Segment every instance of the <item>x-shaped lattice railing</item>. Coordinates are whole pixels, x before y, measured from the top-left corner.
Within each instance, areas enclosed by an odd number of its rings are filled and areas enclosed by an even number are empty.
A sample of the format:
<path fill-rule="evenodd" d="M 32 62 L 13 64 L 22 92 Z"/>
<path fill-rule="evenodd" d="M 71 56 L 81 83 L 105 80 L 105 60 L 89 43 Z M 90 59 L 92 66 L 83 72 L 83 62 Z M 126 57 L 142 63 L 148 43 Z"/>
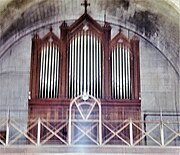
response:
<path fill-rule="evenodd" d="M 165 127 L 169 129 L 172 133 L 170 136 L 169 134 L 169 136 L 166 141 L 165 141 L 164 142 L 165 147 L 166 146 L 170 144 L 172 141 L 179 137 L 180 139 L 180 132 L 175 131 L 172 127 L 168 126 L 171 124 L 169 123 L 163 122 L 162 121 L 163 129 L 165 129 Z M 165 139 L 165 138 L 164 136 L 164 141 Z"/>
<path fill-rule="evenodd" d="M 14 129 L 17 131 L 11 136 L 8 134 L 9 135 L 6 140 L 6 145 L 11 145 L 18 141 L 18 139 L 19 139 L 23 136 L 29 140 L 32 144 L 37 145 L 36 141 L 34 139 L 36 138 L 29 132 L 29 131 L 37 125 L 37 120 L 31 120 L 32 122 L 32 124 L 29 124 L 27 128 L 24 130 L 23 131 L 21 127 L 19 127 L 19 123 L 21 123 L 16 121 L 17 120 L 11 120 L 9 121 L 8 121 L 7 125 L 8 131 L 11 127 L 11 130 Z M 33 136 L 34 138 L 32 138 Z"/>
<path fill-rule="evenodd" d="M 43 128 L 44 127 L 48 131 L 44 137 L 42 142 L 40 142 L 40 144 L 44 144 L 48 141 L 53 137 L 55 137 L 60 141 L 67 145 L 68 145 L 67 141 L 64 139 L 62 133 L 60 131 L 67 126 L 68 122 L 68 120 L 55 121 L 53 122 L 58 123 L 57 125 L 53 126 L 49 123 L 51 122 L 44 119 L 43 118 L 40 122 Z M 61 126 L 60 124 L 61 122 Z"/>
<path fill-rule="evenodd" d="M 139 139 L 135 141 L 133 145 L 137 145 L 138 144 L 146 137 L 148 137 L 154 142 L 158 145 L 161 146 L 166 146 L 172 142 L 178 137 L 180 137 L 180 133 L 171 128 L 165 121 L 161 121 L 157 122 L 157 120 L 154 124 L 154 122 L 144 122 L 147 124 L 151 124 L 153 123 L 154 125 L 146 131 L 139 126 L 133 122 L 133 126 L 137 128 L 142 134 Z M 169 129 L 172 132 L 170 136 L 169 134 L 170 139 L 169 137 L 165 142 L 165 137 L 164 133 L 165 131 L 165 127 Z M 159 137 L 160 141 L 157 140 L 157 138 L 155 138 L 150 134 L 153 134 L 153 131 L 154 133 L 157 128 L 159 132 L 160 133 L 158 139 Z"/>
<path fill-rule="evenodd" d="M 120 140 L 127 145 L 130 145 L 130 143 L 122 137 L 121 138 L 120 133 L 123 134 L 122 131 L 128 127 L 129 125 L 129 121 L 128 123 L 126 119 L 125 121 L 117 123 L 115 124 L 119 124 L 115 127 L 113 126 L 110 127 L 110 124 L 115 121 L 107 121 L 105 122 L 107 123 L 103 122 L 103 128 L 107 129 L 109 132 L 109 136 L 111 133 L 111 135 L 108 139 L 104 140 L 105 141 L 101 144 L 104 145 L 111 141 L 112 138 L 116 137 Z"/>
<path fill-rule="evenodd" d="M 179 143 L 180 133 L 178 129 L 179 122 L 170 122 L 162 120 L 156 121 L 146 121 L 144 122 L 136 120 L 130 120 L 132 119 L 122 121 L 116 120 L 104 120 L 101 122 L 97 117 L 94 119 L 90 118 L 91 114 L 87 113 L 89 114 L 80 118 L 73 118 L 70 123 L 69 120 L 47 120 L 43 118 L 38 118 L 26 121 L 11 119 L 0 119 L 0 131 L 5 130 L 5 137 L 0 136 L 0 144 L 5 146 L 8 145 L 15 145 L 20 144 L 19 140 L 24 137 L 27 142 L 22 144 L 44 145 L 49 142 L 50 145 L 51 141 L 51 138 L 56 140 L 62 144 L 67 145 L 73 145 L 80 144 L 81 140 L 86 136 L 90 142 L 96 145 L 103 145 L 113 144 L 113 140 L 118 140 L 117 144 L 120 145 L 136 146 L 137 145 L 147 145 L 142 142 L 150 141 L 148 142 L 153 142 L 153 145 L 164 146 L 172 146 L 175 142 L 177 146 Z M 69 134 L 74 138 L 70 144 L 67 138 Z M 71 122 L 72 127 L 71 130 L 67 130 Z M 100 123 L 102 123 L 101 129 L 99 131 Z M 42 129 L 46 131 L 43 136 Z M 62 135 L 65 129 L 66 135 Z M 142 125 L 146 123 L 146 128 Z M 75 132 L 73 136 L 71 132 Z M 103 130 L 103 134 L 102 135 L 101 130 Z M 31 131 L 35 131 L 35 134 Z M 24 124 L 23 127 L 20 125 Z M 92 111 L 90 107 L 91 113 Z"/>
<path fill-rule="evenodd" d="M 95 139 L 99 136 L 94 134 L 95 133 L 90 132 L 98 126 L 98 123 L 92 123 L 91 125 L 84 127 L 80 124 L 76 122 L 77 123 L 73 123 L 74 127 L 75 127 L 79 130 L 77 131 L 80 131 L 81 135 L 76 135 L 76 138 L 75 136 L 72 144 L 76 144 L 78 142 L 85 136 L 86 136 L 95 144 L 99 145 L 99 144 L 98 140 Z"/>
<path fill-rule="evenodd" d="M 145 131 L 139 126 L 134 123 L 133 122 L 133 126 L 137 128 L 138 130 L 142 132 L 142 136 L 137 140 L 135 141 L 133 145 L 137 145 L 138 144 L 147 136 L 153 140 L 157 145 L 161 145 L 161 143 L 149 134 L 151 133 L 161 125 L 159 123 L 157 124 L 147 131 Z"/>
<path fill-rule="evenodd" d="M 5 129 L 7 126 L 6 127 L 7 123 L 7 120 L 5 119 L 1 119 L 0 122 L 0 130 L 2 127 L 4 131 Z M 0 144 L 5 145 L 6 145 L 6 138 L 1 135 L 0 136 Z M 7 129 L 6 128 L 6 130 L 7 130 Z"/>

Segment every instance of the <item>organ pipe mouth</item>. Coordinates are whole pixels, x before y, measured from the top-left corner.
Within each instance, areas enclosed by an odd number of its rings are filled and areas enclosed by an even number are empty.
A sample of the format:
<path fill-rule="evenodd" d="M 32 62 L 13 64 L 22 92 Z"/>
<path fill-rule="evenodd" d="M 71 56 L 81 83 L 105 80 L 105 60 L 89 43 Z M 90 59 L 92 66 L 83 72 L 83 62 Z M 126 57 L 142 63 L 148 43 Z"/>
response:
<path fill-rule="evenodd" d="M 85 102 L 86 101 L 89 99 L 89 94 L 85 92 L 84 91 L 82 98 Z"/>

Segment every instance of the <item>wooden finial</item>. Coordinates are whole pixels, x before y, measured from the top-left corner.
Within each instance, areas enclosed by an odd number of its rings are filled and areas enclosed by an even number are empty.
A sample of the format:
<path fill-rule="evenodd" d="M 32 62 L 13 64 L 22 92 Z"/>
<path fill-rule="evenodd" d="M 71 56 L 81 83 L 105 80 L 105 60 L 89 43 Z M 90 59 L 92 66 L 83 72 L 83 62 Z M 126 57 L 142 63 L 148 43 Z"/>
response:
<path fill-rule="evenodd" d="M 84 0 L 84 3 L 80 3 L 82 4 L 80 5 L 85 7 L 85 13 L 87 13 L 87 7 L 90 6 L 90 3 L 87 2 L 87 0 Z"/>
<path fill-rule="evenodd" d="M 106 21 L 106 11 L 105 9 L 104 18 L 104 24 Z"/>
<path fill-rule="evenodd" d="M 122 27 L 120 25 L 119 27 L 119 31 L 121 34 L 122 31 Z"/>
<path fill-rule="evenodd" d="M 53 30 L 52 26 L 50 26 L 50 32 L 54 31 Z"/>

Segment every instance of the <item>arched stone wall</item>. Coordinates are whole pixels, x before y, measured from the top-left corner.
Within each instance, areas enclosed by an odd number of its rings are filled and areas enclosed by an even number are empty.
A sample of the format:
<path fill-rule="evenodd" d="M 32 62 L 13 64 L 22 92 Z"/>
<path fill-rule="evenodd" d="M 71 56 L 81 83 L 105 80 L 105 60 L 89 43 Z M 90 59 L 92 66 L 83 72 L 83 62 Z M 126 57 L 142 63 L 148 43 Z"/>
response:
<path fill-rule="evenodd" d="M 155 45 L 164 55 L 172 65 L 179 76 L 179 12 L 173 7 L 168 3 L 160 1 L 154 0 L 135 1 L 125 0 L 91 0 L 91 5 L 88 12 L 91 16 L 97 20 L 104 21 L 104 16 L 106 16 L 106 21 L 114 23 L 131 29 L 135 31 L 147 39 Z M 0 32 L 0 58 L 2 57 L 3 53 L 5 53 L 7 49 L 13 41 L 11 41 L 13 35 L 14 41 L 18 39 L 23 34 L 27 33 L 28 31 L 35 30 L 37 27 L 58 22 L 65 20 L 73 20 L 78 18 L 83 12 L 83 7 L 81 7 L 82 0 L 42 0 L 38 1 L 32 0 L 25 1 L 19 0 L 12 0 L 5 9 L 1 11 L 0 22 L 1 31 Z"/>
<path fill-rule="evenodd" d="M 179 25 L 178 21 L 179 13 L 172 7 L 166 3 L 154 0 L 135 1 L 125 0 L 91 0 L 91 5 L 88 12 L 93 18 L 101 23 L 105 20 L 113 25 L 118 29 L 120 26 L 133 31 L 138 34 L 141 39 L 141 88 L 142 110 L 176 110 L 180 109 L 179 102 Z M 19 0 L 17 1 L 12 1 L 3 12 L 0 24 L 1 28 L 0 35 L 0 81 L 4 81 L 0 83 L 0 104 L 2 108 L 10 107 L 14 109 L 18 108 L 27 109 L 27 104 L 29 84 L 30 55 L 31 49 L 31 38 L 33 33 L 37 32 L 42 35 L 49 31 L 49 26 L 52 25 L 55 32 L 59 36 L 59 30 L 58 28 L 62 21 L 66 20 L 69 24 L 83 14 L 83 7 L 80 6 L 82 0 L 49 0 L 45 1 L 43 0 L 37 1 L 33 0 L 23 1 Z"/>

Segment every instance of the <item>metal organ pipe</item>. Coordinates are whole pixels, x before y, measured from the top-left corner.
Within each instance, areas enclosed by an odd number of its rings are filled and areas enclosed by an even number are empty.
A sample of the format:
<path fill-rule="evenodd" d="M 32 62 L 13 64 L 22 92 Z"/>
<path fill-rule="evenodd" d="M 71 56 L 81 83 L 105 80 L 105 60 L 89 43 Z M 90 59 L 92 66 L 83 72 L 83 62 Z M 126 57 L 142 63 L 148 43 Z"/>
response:
<path fill-rule="evenodd" d="M 122 70 L 123 70 L 122 74 L 122 78 L 123 84 L 122 83 L 123 87 L 122 86 L 123 90 L 122 88 L 123 95 L 122 96 L 123 100 L 125 97 L 125 60 L 124 62 L 125 58 L 125 54 L 124 43 L 122 46 L 122 52 L 123 50 L 122 55 Z"/>
<path fill-rule="evenodd" d="M 81 93 L 80 92 L 80 50 L 78 50 L 78 47 L 80 47 L 80 38 L 81 37 L 77 37 L 77 47 L 76 45 L 77 53 L 78 53 L 77 56 L 77 66 L 78 64 L 77 69 L 77 94 Z M 79 36 L 79 34 L 77 35 Z"/>
<path fill-rule="evenodd" d="M 72 48 L 71 50 L 72 46 L 72 41 L 70 41 L 69 52 L 69 73 L 73 72 L 72 71 L 72 50 L 71 52 Z M 72 92 L 72 84 L 71 86 L 72 80 L 72 74 L 69 74 L 69 90 L 68 95 L 71 96 Z"/>
<path fill-rule="evenodd" d="M 120 92 L 119 88 L 120 86 L 120 78 L 119 74 L 120 70 L 120 61 L 118 61 L 119 57 L 120 53 L 119 55 L 119 49 L 117 45 L 116 52 L 117 55 L 116 56 L 116 60 L 117 68 L 116 66 L 117 73 L 116 71 L 117 75 L 116 73 L 117 79 L 117 98 L 119 99 L 120 98 L 119 93 L 120 95 L 119 91 Z"/>
<path fill-rule="evenodd" d="M 69 98 L 73 98 L 80 94 L 87 93 L 92 95 L 98 98 L 101 97 L 101 83 L 102 79 L 101 74 L 102 76 L 101 70 L 102 62 L 101 58 L 102 46 L 100 39 L 93 33 L 89 31 L 82 31 L 78 33 L 71 39 L 70 43 L 69 52 Z"/>
<path fill-rule="evenodd" d="M 50 90 L 50 73 L 51 59 L 51 45 L 52 44 L 48 43 L 48 50 L 47 55 L 48 53 L 47 62 L 47 98 L 50 98 L 50 94 L 49 96 Z"/>
<path fill-rule="evenodd" d="M 125 64 L 126 68 L 126 75 L 125 73 L 126 79 L 125 87 L 126 89 L 126 98 L 129 98 L 129 92 L 128 87 L 129 89 L 128 85 L 128 81 L 129 83 L 128 78 L 129 80 L 128 75 L 128 59 L 127 61 L 128 55 L 128 50 L 126 47 L 125 54 L 125 58 L 126 66 Z"/>
<path fill-rule="evenodd" d="M 76 84 L 77 80 L 77 37 L 75 37 L 74 42 L 74 54 L 75 52 L 74 57 L 74 96 L 76 96 L 77 90 L 77 82 Z"/>
<path fill-rule="evenodd" d="M 58 56 L 58 53 L 55 51 L 57 51 L 57 47 L 55 45 L 53 46 L 54 52 L 54 64 L 55 62 L 54 67 L 55 65 L 54 70 L 54 97 L 53 95 L 54 99 L 57 95 L 57 91 L 56 93 L 57 89 L 57 85 L 58 87 L 57 83 L 58 75 L 57 77 L 58 65 L 55 64 L 58 64 L 58 58 L 57 60 Z"/>
<path fill-rule="evenodd" d="M 44 59 L 45 63 L 45 77 L 44 84 L 45 82 L 44 93 L 44 98 L 47 98 L 47 86 L 48 88 L 47 81 L 47 73 L 48 59 L 48 46 L 46 43 L 45 54 L 45 61 Z"/>
<path fill-rule="evenodd" d="M 94 84 L 93 84 L 94 82 L 93 78 L 94 80 L 94 71 L 93 73 L 94 68 L 93 57 L 93 40 L 92 33 L 90 33 L 90 56 L 91 62 L 90 60 L 91 66 L 90 65 L 91 68 L 90 73 L 91 71 L 90 77 L 91 81 L 90 86 L 91 90 L 90 88 L 90 94 L 93 94 L 93 90 Z"/>
<path fill-rule="evenodd" d="M 88 31 L 87 33 L 87 38 L 88 36 L 87 43 L 87 59 L 88 57 L 87 62 L 87 92 L 90 92 L 90 59 L 91 61 L 90 52 L 90 35 Z"/>
<path fill-rule="evenodd" d="M 74 40 L 73 38 L 71 50 L 72 54 L 72 80 L 71 78 L 72 84 L 72 94 L 70 95 L 74 96 Z"/>
<path fill-rule="evenodd" d="M 60 66 L 60 52 L 58 47 L 57 49 L 57 56 L 58 54 L 57 61 L 58 61 L 57 64 L 57 69 L 58 67 L 57 71 L 56 84 L 56 97 L 55 95 L 56 99 L 58 96 L 58 92 L 59 86 L 58 88 L 59 84 L 59 78 L 60 68 L 59 70 Z"/>
<path fill-rule="evenodd" d="M 99 68 L 98 74 L 98 78 L 99 84 L 98 82 L 99 88 L 98 90 L 100 91 L 98 93 L 100 97 L 101 95 L 101 70 L 102 64 L 101 66 L 101 61 L 100 56 L 101 58 L 101 54 L 100 50 L 101 52 L 101 47 L 100 40 L 98 40 L 98 44 L 99 42 L 98 47 L 99 45 L 98 52 L 99 54 L 98 59 L 99 63 L 100 61 L 99 65 L 98 70 Z"/>
<path fill-rule="evenodd" d="M 97 76 L 97 47 L 96 40 L 94 37 L 94 65 L 95 63 L 94 68 L 94 73 L 95 71 L 94 77 L 95 75 L 94 79 L 95 83 L 94 84 L 94 94 L 97 95 L 97 79 L 98 81 Z"/>
<path fill-rule="evenodd" d="M 128 66 L 128 97 L 130 100 L 131 96 L 131 84 L 130 71 L 130 52 L 128 48 L 128 54 L 127 58 Z"/>
<path fill-rule="evenodd" d="M 83 42 L 84 41 L 83 45 L 84 47 L 83 53 L 84 51 L 84 59 L 83 57 L 84 61 L 84 65 L 83 63 L 84 69 L 84 76 L 83 85 L 84 89 L 83 87 L 83 92 L 87 93 L 85 92 L 87 92 L 86 87 L 87 80 L 86 78 L 86 74 L 87 68 L 86 61 L 87 59 L 86 60 L 87 51 L 86 47 L 87 49 L 86 45 L 87 47 L 86 40 L 86 34 L 83 34 L 84 38 Z M 83 30 L 83 32 L 84 32 L 84 31 Z"/>
<path fill-rule="evenodd" d="M 122 49 L 121 51 L 122 47 L 122 44 L 120 44 L 119 47 L 119 59 L 118 59 L 120 64 L 119 69 L 120 67 L 120 77 L 119 81 L 120 85 L 120 98 L 122 98 L 123 94 L 122 90 L 123 86 L 122 81 L 122 60 L 121 62 L 122 58 Z"/>
<path fill-rule="evenodd" d="M 94 68 L 93 73 L 94 71 L 94 79 L 93 77 L 94 84 L 93 89 L 94 87 L 93 95 L 96 96 L 96 80 L 97 82 L 96 75 L 96 69 L 97 65 L 96 64 L 96 41 L 94 37 L 93 38 L 93 53 L 94 59 L 93 60 Z"/>
<path fill-rule="evenodd" d="M 81 76 L 80 81 L 80 94 L 82 94 L 83 90 L 83 52 L 84 54 L 83 49 L 83 33 L 82 35 L 80 31 L 80 36 L 79 36 L 81 41 L 80 42 L 80 49 L 79 50 L 81 51 L 80 60 L 80 69 L 81 67 L 80 72 L 80 78 Z"/>
<path fill-rule="evenodd" d="M 125 44 L 121 43 L 121 71 L 122 69 L 121 76 L 121 91 L 122 93 L 121 98 L 123 99 L 127 98 L 125 96 L 125 88 L 126 90 L 125 85 L 125 79 L 126 81 L 125 72 L 126 68 L 125 67 L 125 50 L 124 45 Z"/>
<path fill-rule="evenodd" d="M 40 72 L 40 76 L 39 91 L 39 97 L 42 98 L 57 98 L 58 96 L 59 70 L 59 64 L 60 58 L 59 60 L 60 55 L 60 52 L 58 47 L 55 43 L 51 42 L 48 42 L 43 45 L 41 52 Z"/>
<path fill-rule="evenodd" d="M 111 95 L 114 99 L 114 69 L 113 71 L 114 67 L 114 62 L 113 64 L 114 60 L 113 62 L 114 57 L 114 53 L 112 48 L 111 59 Z"/>
<path fill-rule="evenodd" d="M 51 72 L 50 77 L 51 75 L 51 82 L 50 80 L 51 86 L 50 96 L 53 97 L 53 85 L 54 75 L 53 77 L 54 73 L 54 56 L 53 45 L 52 43 L 51 51 L 52 49 L 51 60 Z"/>

